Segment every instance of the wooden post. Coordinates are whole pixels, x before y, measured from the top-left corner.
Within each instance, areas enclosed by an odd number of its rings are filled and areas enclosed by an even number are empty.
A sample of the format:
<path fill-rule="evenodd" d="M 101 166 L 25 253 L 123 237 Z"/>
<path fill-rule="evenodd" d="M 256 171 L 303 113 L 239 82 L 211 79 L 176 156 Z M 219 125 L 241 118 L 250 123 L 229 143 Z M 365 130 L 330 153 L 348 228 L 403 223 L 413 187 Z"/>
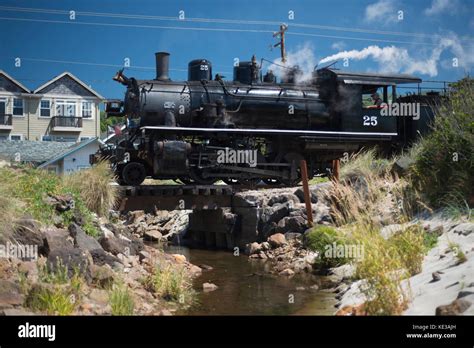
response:
<path fill-rule="evenodd" d="M 308 176 L 307 168 L 307 164 L 305 160 L 301 160 L 300 163 L 301 174 L 302 178 L 302 182 L 304 194 L 304 198 L 306 209 L 307 216 L 308 220 L 308 227 L 312 227 L 313 225 L 313 219 L 311 201 L 309 189 Z"/>
<path fill-rule="evenodd" d="M 335 182 L 339 182 L 340 163 L 340 160 L 338 159 L 332 161 L 332 178 Z"/>

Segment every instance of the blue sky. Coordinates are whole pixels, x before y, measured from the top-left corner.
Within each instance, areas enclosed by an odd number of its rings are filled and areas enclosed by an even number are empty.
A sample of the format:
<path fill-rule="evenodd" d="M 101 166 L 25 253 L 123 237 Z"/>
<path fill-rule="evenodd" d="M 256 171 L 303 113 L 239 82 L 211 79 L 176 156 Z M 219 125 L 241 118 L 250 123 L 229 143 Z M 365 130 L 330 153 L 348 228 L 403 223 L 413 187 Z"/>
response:
<path fill-rule="evenodd" d="M 194 58 L 208 58 L 213 64 L 214 73 L 221 72 L 230 80 L 234 58 L 248 61 L 253 54 L 273 61 L 279 59 L 279 49 L 270 50 L 269 46 L 276 41 L 270 32 L 278 30 L 278 23 L 284 22 L 289 25 L 286 44 L 290 60 L 309 69 L 322 59 L 332 63 L 330 56 L 338 60 L 337 67 L 355 71 L 383 71 L 408 72 L 427 80 L 456 80 L 471 72 L 474 65 L 474 2 L 467 0 L 421 0 L 417 1 L 373 0 L 346 1 L 332 0 L 287 1 L 281 0 L 235 1 L 187 0 L 113 0 L 54 1 L 0 0 L 0 67 L 32 90 L 64 71 L 70 71 L 107 98 L 122 98 L 123 87 L 110 79 L 128 57 L 132 67 L 125 74 L 141 78 L 154 78 L 154 51 L 167 51 L 171 52 L 171 77 L 175 80 L 187 79 L 187 63 Z M 238 23 L 225 23 L 129 18 L 133 15 L 177 17 L 182 9 L 186 19 L 196 18 L 238 20 Z M 157 28 L 156 27 L 206 28 L 218 30 L 185 30 Z M 75 21 L 70 21 L 68 13 L 71 9 L 77 12 Z M 253 24 L 248 21 L 264 21 L 275 22 L 270 24 Z M 20 67 L 15 67 L 15 56 L 22 59 Z M 128 18 L 113 17 L 113 14 L 126 14 Z M 288 18 L 289 10 L 294 12 L 294 20 Z M 350 66 L 342 67 L 345 57 Z M 245 30 L 249 31 L 221 31 L 222 29 Z M 18 7 L 13 12 L 4 7 Z M 453 58 L 457 58 L 457 66 L 453 66 Z"/>

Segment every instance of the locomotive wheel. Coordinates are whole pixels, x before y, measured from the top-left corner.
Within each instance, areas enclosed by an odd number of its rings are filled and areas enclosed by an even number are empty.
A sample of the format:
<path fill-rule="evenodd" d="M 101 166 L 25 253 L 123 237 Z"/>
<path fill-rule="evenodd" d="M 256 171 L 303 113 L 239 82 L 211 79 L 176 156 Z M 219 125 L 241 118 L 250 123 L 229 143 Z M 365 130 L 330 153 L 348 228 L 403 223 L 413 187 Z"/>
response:
<path fill-rule="evenodd" d="M 210 185 L 214 184 L 217 180 L 216 178 L 205 178 L 204 179 L 202 170 L 195 168 L 191 168 L 190 171 L 190 177 L 195 184 L 206 185 Z"/>
<path fill-rule="evenodd" d="M 131 162 L 126 165 L 125 166 L 122 171 L 122 181 L 127 185 L 135 186 L 139 185 L 145 180 L 146 176 L 146 170 L 143 164 L 135 162 Z"/>

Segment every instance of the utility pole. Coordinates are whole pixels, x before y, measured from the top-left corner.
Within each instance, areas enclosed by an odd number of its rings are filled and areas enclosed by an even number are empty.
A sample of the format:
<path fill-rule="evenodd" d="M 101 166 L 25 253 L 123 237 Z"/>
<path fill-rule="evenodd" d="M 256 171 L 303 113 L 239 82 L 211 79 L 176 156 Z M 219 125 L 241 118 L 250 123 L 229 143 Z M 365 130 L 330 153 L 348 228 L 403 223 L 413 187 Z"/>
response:
<path fill-rule="evenodd" d="M 282 63 L 286 63 L 286 59 L 285 40 L 285 32 L 288 28 L 289 27 L 285 24 L 281 24 L 280 26 L 280 30 L 279 31 L 274 33 L 273 36 L 274 37 L 279 37 L 280 39 L 281 40 L 272 47 L 276 47 L 280 46 L 281 53 L 281 57 Z"/>

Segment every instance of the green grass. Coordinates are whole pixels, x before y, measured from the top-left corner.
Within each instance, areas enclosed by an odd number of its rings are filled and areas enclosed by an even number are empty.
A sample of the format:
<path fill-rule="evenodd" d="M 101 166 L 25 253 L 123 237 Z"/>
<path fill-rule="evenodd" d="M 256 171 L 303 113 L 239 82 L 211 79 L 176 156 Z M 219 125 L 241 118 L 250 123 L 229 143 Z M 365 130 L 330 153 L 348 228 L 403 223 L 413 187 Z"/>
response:
<path fill-rule="evenodd" d="M 79 303 L 81 298 L 81 292 L 83 280 L 77 268 L 72 276 L 68 275 L 67 267 L 58 260 L 56 267 L 52 268 L 47 266 L 47 264 L 42 265 L 38 265 L 39 277 L 40 283 L 31 287 L 28 291 L 26 302 L 27 307 L 35 311 L 45 312 L 49 315 L 71 315 Z"/>
<path fill-rule="evenodd" d="M 112 315 L 117 315 L 121 316 L 128 315 L 133 315 L 134 313 L 135 304 L 132 296 L 129 290 L 124 283 L 115 283 L 112 288 L 109 292 L 109 302 L 112 311 Z"/>
<path fill-rule="evenodd" d="M 457 260 L 457 264 L 459 264 L 463 263 L 467 261 L 467 258 L 465 254 L 461 249 L 460 245 L 456 243 L 449 242 L 448 246 L 449 246 L 450 249 L 454 254 Z"/>
<path fill-rule="evenodd" d="M 336 267 L 349 262 L 349 259 L 342 257 L 329 257 L 325 255 L 328 248 L 332 248 L 334 244 L 339 245 L 345 245 L 345 239 L 339 231 L 332 227 L 320 225 L 312 228 L 305 238 L 305 243 L 307 248 L 318 253 L 317 266 L 324 268 Z"/>
<path fill-rule="evenodd" d="M 394 247 L 399 256 L 402 267 L 409 272 L 410 276 L 420 273 L 422 269 L 422 264 L 426 250 L 426 247 L 424 243 L 426 233 L 420 225 L 413 225 L 398 233 L 397 233 L 388 240 L 389 245 Z"/>
<path fill-rule="evenodd" d="M 165 265 L 159 265 L 156 266 L 153 274 L 144 279 L 144 285 L 150 290 L 154 292 L 166 300 L 182 303 L 188 303 L 192 302 L 193 293 L 191 285 L 191 280 L 182 267 L 169 264 Z"/>

